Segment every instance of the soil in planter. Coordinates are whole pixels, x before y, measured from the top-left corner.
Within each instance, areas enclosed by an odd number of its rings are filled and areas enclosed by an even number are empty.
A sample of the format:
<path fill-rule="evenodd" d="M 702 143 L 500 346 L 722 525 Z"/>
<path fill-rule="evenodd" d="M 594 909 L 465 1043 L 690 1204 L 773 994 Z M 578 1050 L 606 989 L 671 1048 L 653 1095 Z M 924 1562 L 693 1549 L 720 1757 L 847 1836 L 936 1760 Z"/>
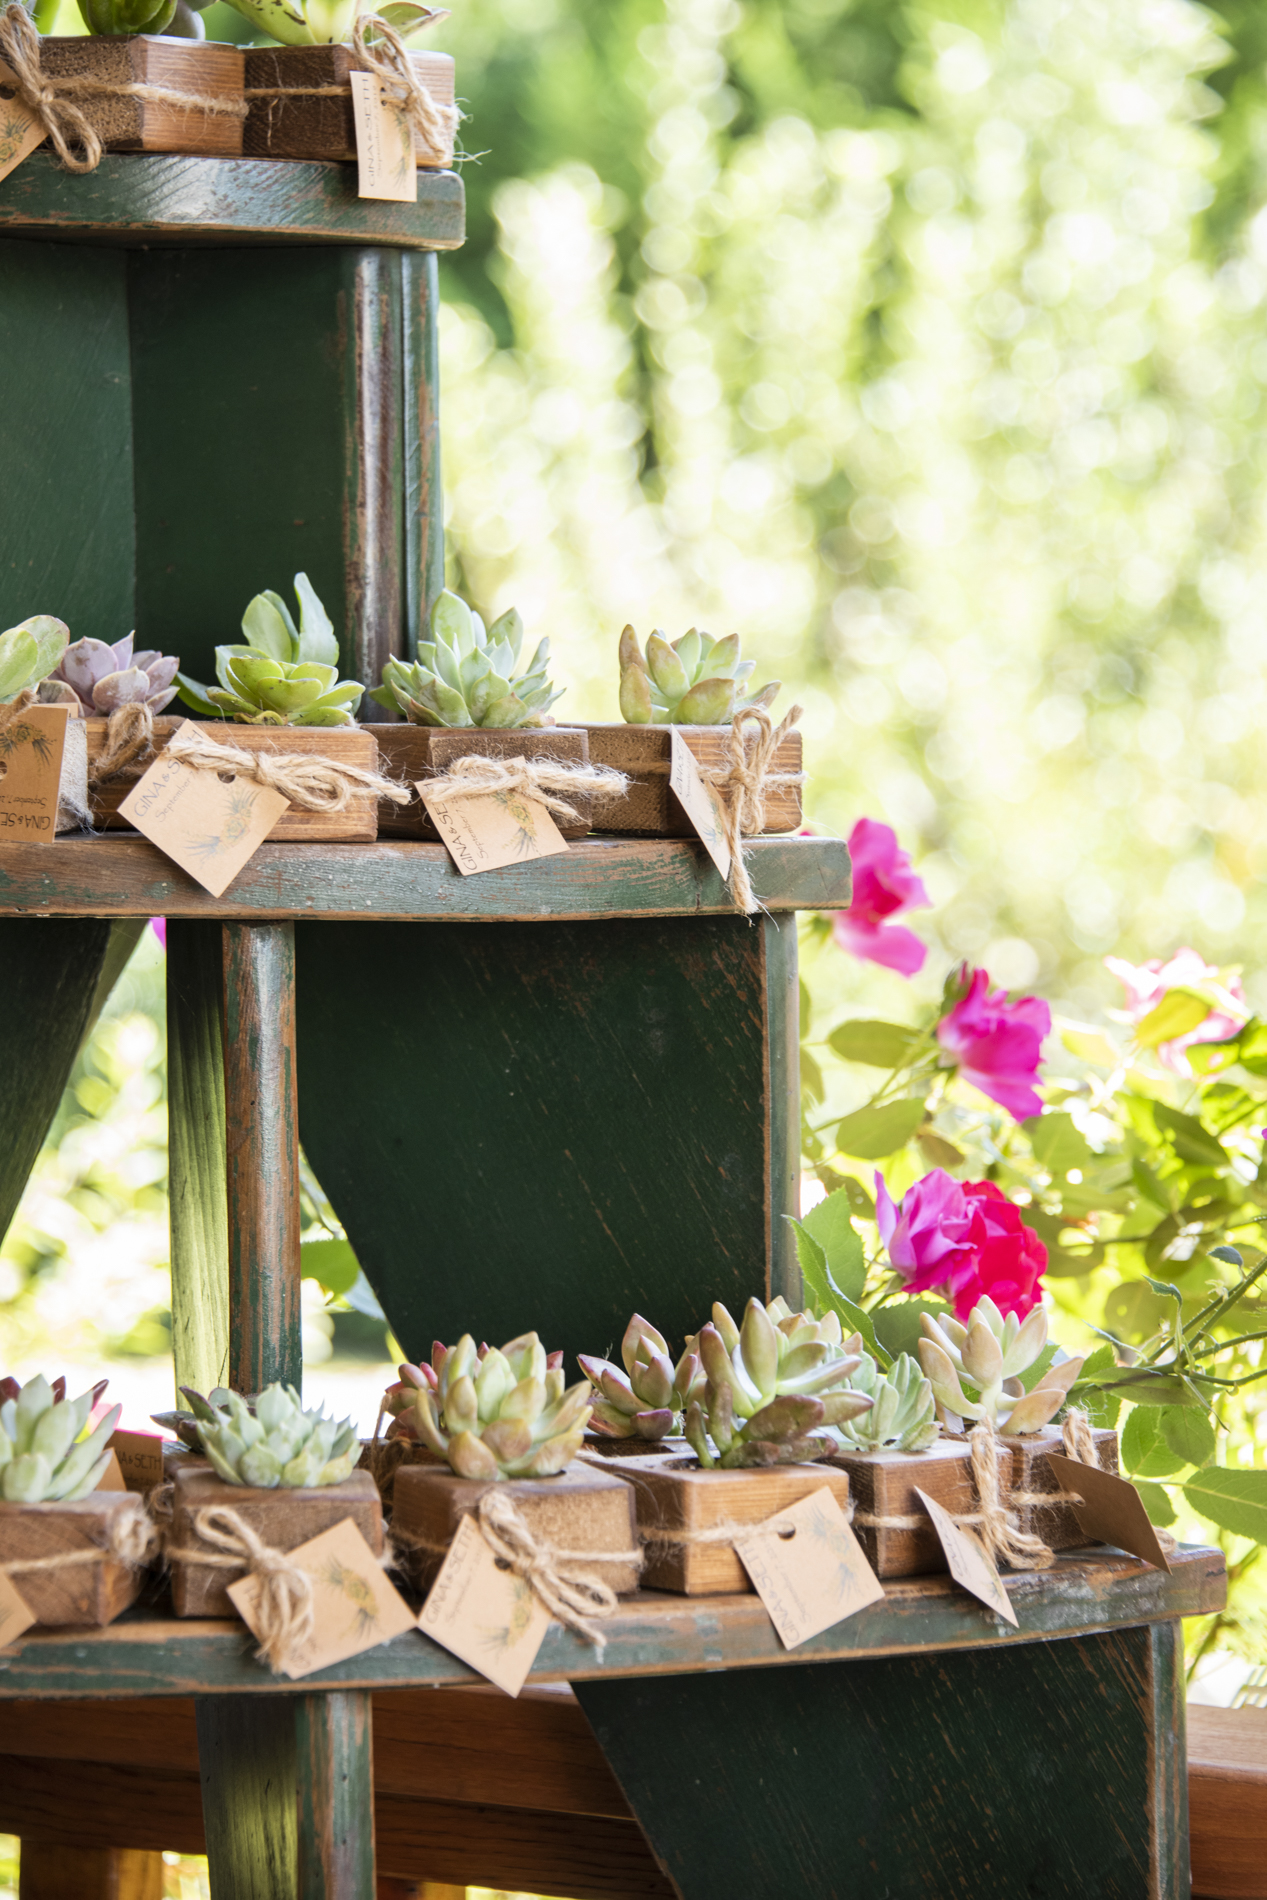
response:
<path fill-rule="evenodd" d="M 406 723 L 388 723 L 365 727 L 377 740 L 385 775 L 411 785 L 448 771 L 456 760 L 467 756 L 554 761 L 572 765 L 587 764 L 589 755 L 585 730 L 567 727 L 498 729 L 424 727 Z M 403 808 L 383 800 L 378 813 L 379 834 L 383 836 L 438 841 L 439 835 L 420 800 Z M 567 801 L 579 815 L 577 824 L 555 820 L 565 841 L 585 837 L 591 828 L 593 800 L 568 794 Z"/>
<path fill-rule="evenodd" d="M 347 44 L 248 50 L 245 59 L 245 83 L 248 109 L 243 148 L 247 156 L 334 161 L 353 161 L 357 156 L 349 73 L 369 70 Z M 451 55 L 431 52 L 410 52 L 410 66 L 437 105 L 453 106 L 455 97 L 455 64 Z M 453 162 L 453 140 L 433 149 L 415 130 L 415 155 L 420 168 L 445 169 Z"/>
<path fill-rule="evenodd" d="M 121 86 L 143 85 L 197 98 L 237 103 L 242 101 L 245 57 L 238 47 L 153 35 L 49 37 L 41 42 L 41 66 L 50 79 L 93 79 Z M 212 156 L 240 156 L 243 150 L 244 117 L 121 92 L 115 95 L 64 94 L 84 113 L 108 151 L 172 153 Z"/>
<path fill-rule="evenodd" d="M 310 1489 L 264 1489 L 228 1484 L 207 1467 L 181 1471 L 175 1476 L 170 1547 L 173 1552 L 201 1551 L 213 1554 L 215 1548 L 199 1539 L 192 1525 L 196 1512 L 212 1506 L 228 1508 L 238 1514 L 265 1543 L 280 1551 L 290 1551 L 348 1518 L 355 1524 L 376 1556 L 383 1551 L 384 1537 L 380 1496 L 370 1473 L 358 1470 L 340 1484 Z M 238 1613 L 227 1593 L 229 1585 L 239 1580 L 246 1571 L 199 1562 L 196 1555 L 174 1558 L 172 1565 L 173 1606 L 177 1617 L 235 1617 Z"/>
<path fill-rule="evenodd" d="M 585 726 L 591 762 L 626 772 L 631 782 L 626 795 L 596 799 L 593 820 L 594 831 L 690 838 L 697 835 L 669 787 L 672 731 L 677 729 L 700 764 L 715 770 L 725 769 L 731 726 L 666 726 L 611 724 Z M 802 823 L 802 787 L 794 785 L 771 793 L 767 799 L 764 835 L 793 831 Z M 771 769 L 781 772 L 801 772 L 803 751 L 801 732 L 794 730 L 785 735 L 774 756 Z"/>

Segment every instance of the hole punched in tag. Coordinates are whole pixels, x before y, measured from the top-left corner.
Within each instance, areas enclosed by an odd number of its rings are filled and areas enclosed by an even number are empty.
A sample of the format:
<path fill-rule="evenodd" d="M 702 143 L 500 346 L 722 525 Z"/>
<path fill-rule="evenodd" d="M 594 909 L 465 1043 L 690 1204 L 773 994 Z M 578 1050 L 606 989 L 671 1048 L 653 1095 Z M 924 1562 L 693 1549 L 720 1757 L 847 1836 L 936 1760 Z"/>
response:
<path fill-rule="evenodd" d="M 221 771 L 217 771 L 216 776 L 221 783 L 228 785 L 234 783 L 236 779 L 236 774 Z"/>
<path fill-rule="evenodd" d="M 777 1534 L 780 1539 L 784 1541 L 788 1541 L 796 1537 L 796 1527 L 791 1525 L 784 1525 L 777 1528 Z"/>

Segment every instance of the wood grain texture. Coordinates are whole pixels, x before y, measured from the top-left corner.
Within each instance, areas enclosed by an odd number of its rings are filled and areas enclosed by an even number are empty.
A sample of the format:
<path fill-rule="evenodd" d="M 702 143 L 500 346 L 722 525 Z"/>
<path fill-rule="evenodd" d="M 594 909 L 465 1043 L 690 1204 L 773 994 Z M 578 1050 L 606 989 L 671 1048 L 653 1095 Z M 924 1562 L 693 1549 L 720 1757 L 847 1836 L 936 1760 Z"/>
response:
<path fill-rule="evenodd" d="M 204 1393 L 227 1379 L 229 1356 L 229 1290 L 223 1018 L 223 935 L 215 922 L 172 919 L 167 925 L 167 976 L 169 1211 L 171 1239 L 172 1322 L 175 1386 L 190 1385 Z"/>
<path fill-rule="evenodd" d="M 413 397 L 406 381 L 402 302 L 402 255 L 380 249 L 358 253 L 355 275 L 340 298 L 340 317 L 348 339 L 340 354 L 342 389 L 341 519 L 346 673 L 368 689 L 379 686 L 385 662 L 406 652 L 405 604 L 404 417 Z M 372 703 L 363 699 L 359 709 L 364 717 L 372 716 Z"/>
<path fill-rule="evenodd" d="M 947 1567 L 940 1541 L 915 1491 L 920 1488 L 954 1515 L 972 1513 L 979 1506 L 971 1471 L 971 1454 L 967 1444 L 941 1440 L 922 1453 L 843 1451 L 833 1455 L 828 1462 L 848 1473 L 854 1504 L 854 1530 L 875 1572 L 882 1580 L 943 1572 Z M 913 1518 L 921 1520 L 917 1528 L 897 1528 L 869 1523 L 868 1518 Z M 1000 1449 L 997 1461 L 1001 1476 L 1007 1473 L 1009 1454 Z"/>
<path fill-rule="evenodd" d="M 562 726 L 538 730 L 454 730 L 425 727 L 402 721 L 367 728 L 375 735 L 386 776 L 411 785 L 451 770 L 455 761 L 466 756 L 557 761 L 576 766 L 588 760 L 587 736 L 579 729 Z M 394 838 L 438 839 L 439 834 L 424 805 L 417 800 L 402 808 L 385 799 L 379 803 L 378 820 L 380 836 Z M 590 831 L 593 799 L 574 795 L 566 799 L 577 815 L 575 821 L 554 817 L 561 834 L 567 840 L 583 839 Z"/>
<path fill-rule="evenodd" d="M 0 1567 L 36 1561 L 74 1552 L 94 1552 L 94 1559 L 47 1570 L 13 1571 L 11 1581 L 40 1625 L 107 1625 L 138 1598 L 145 1576 L 105 1553 L 114 1516 L 135 1510 L 135 1501 L 126 1491 L 94 1493 L 74 1501 L 27 1504 L 0 1502 Z"/>
<path fill-rule="evenodd" d="M 572 1562 L 570 1572 L 589 1578 L 620 1594 L 637 1589 L 639 1565 L 628 1556 L 638 1551 L 633 1497 L 626 1483 L 579 1460 L 549 1480 L 520 1479 L 498 1482 L 497 1491 L 516 1507 L 534 1536 L 557 1549 L 589 1553 L 618 1552 L 622 1560 Z M 403 1533 L 408 1574 L 418 1587 L 429 1585 L 442 1561 L 420 1545 L 446 1545 L 452 1541 L 462 1517 L 476 1509 L 489 1484 L 460 1478 L 445 1466 L 417 1464 L 400 1467 L 393 1485 L 392 1532 Z M 419 1543 L 410 1549 L 410 1536 Z"/>
<path fill-rule="evenodd" d="M 118 87 L 138 83 L 220 101 L 241 102 L 245 61 L 239 47 L 138 33 L 111 36 L 45 37 L 40 48 L 40 67 L 55 80 L 88 78 Z M 242 118 L 200 110 L 182 110 L 168 103 L 121 93 L 79 97 L 73 100 L 109 151 L 176 153 L 229 157 L 241 155 L 243 144 Z"/>
<path fill-rule="evenodd" d="M 298 1790 L 298 1900 L 375 1900 L 374 1779 L 370 1697 L 367 1691 L 349 1691 L 298 1696 L 295 1707 Z"/>
<path fill-rule="evenodd" d="M 376 1556 L 382 1552 L 384 1539 L 381 1504 L 376 1486 L 367 1472 L 357 1471 L 338 1485 L 310 1488 L 270 1489 L 229 1485 L 208 1468 L 178 1472 L 173 1485 L 172 1545 L 182 1552 L 212 1551 L 215 1547 L 198 1535 L 194 1527 L 197 1512 L 212 1507 L 233 1509 L 272 1549 L 289 1551 L 347 1519 L 352 1520 Z M 244 1571 L 185 1557 L 172 1563 L 172 1601 L 176 1616 L 198 1618 L 235 1616 L 237 1612 L 227 1590 Z"/>
<path fill-rule="evenodd" d="M 1191 1703 L 1187 1708 L 1188 1765 L 1192 1890 L 1199 1900 L 1260 1900 L 1267 1866 L 1267 1710 L 1251 1707 L 1224 1709 Z"/>
<path fill-rule="evenodd" d="M 107 155 L 93 173 L 81 177 L 64 171 L 52 155 L 39 150 L 0 183 L 0 231 L 9 236 L 144 247 L 166 244 L 228 246 L 247 244 L 366 245 L 442 250 L 459 248 L 464 238 L 464 193 L 455 172 L 420 172 L 417 204 L 396 204 L 358 199 L 355 172 L 345 165 L 248 158 L 203 158 L 150 155 Z"/>
<path fill-rule="evenodd" d="M 799 988 L 797 932 L 793 919 L 762 915 L 756 927 L 761 931 L 764 984 L 763 1040 L 765 1053 L 767 1226 L 767 1252 L 770 1295 L 782 1294 L 797 1311 L 802 1304 L 802 1281 L 790 1217 L 800 1213 L 800 1146 Z"/>
<path fill-rule="evenodd" d="M 205 1846 L 209 1861 L 210 1900 L 297 1900 L 297 1830 L 295 1709 L 289 1698 L 275 1697 L 260 1702 L 249 1697 L 199 1698 L 196 1709 Z"/>
<path fill-rule="evenodd" d="M 316 160 L 355 161 L 358 154 L 349 73 L 368 70 L 347 44 L 263 47 L 246 52 L 245 63 L 248 115 L 244 129 L 243 145 L 248 156 Z M 456 63 L 450 54 L 413 50 L 408 56 L 415 76 L 438 104 L 454 105 Z M 419 164 L 445 168 L 453 163 L 453 138 L 436 148 L 414 127 L 414 149 Z M 342 96 L 333 96 L 327 88 L 343 87 Z"/>
<path fill-rule="evenodd" d="M 123 1847 L 77 1847 L 27 1836 L 21 1846 L 18 1900 L 162 1900 L 164 1865 L 161 1853 Z"/>
<path fill-rule="evenodd" d="M 529 921 L 554 918 L 591 919 L 654 915 L 735 917 L 733 904 L 703 846 L 683 841 L 584 840 L 563 855 L 463 878 L 443 846 L 400 842 L 365 846 L 262 846 L 220 899 L 215 899 L 143 838 L 116 836 L 57 842 L 55 863 L 44 845 L 0 844 L 0 914 L 85 917 L 122 915 L 275 919 L 355 917 L 363 921 Z M 749 853 L 753 885 L 770 911 L 847 907 L 850 891 L 848 850 L 839 839 L 756 840 Z"/>
<path fill-rule="evenodd" d="M 1175 1620 L 1154 1625 L 1139 1634 L 1147 1688 L 1147 1768 L 1150 1782 L 1149 1839 L 1152 1873 L 1158 1900 L 1188 1900 L 1190 1892 L 1185 1660 L 1182 1624 Z"/>
<path fill-rule="evenodd" d="M 406 637 L 404 655 L 415 658 L 418 639 L 423 637 L 432 604 L 445 585 L 445 562 L 439 414 L 438 260 L 434 253 L 410 252 L 402 257 L 402 305 L 406 402 L 404 413 Z"/>
<path fill-rule="evenodd" d="M 693 828 L 675 795 L 670 791 L 671 729 L 666 725 L 586 724 L 592 760 L 626 773 L 631 780 L 626 794 L 598 800 L 594 820 L 596 830 L 676 837 L 692 836 Z M 676 728 L 699 763 L 715 771 L 724 768 L 728 756 L 731 727 L 683 726 Z M 766 800 L 766 831 L 773 833 L 793 831 L 803 822 L 801 788 L 794 785 L 771 793 Z M 773 761 L 775 771 L 794 773 L 802 771 L 803 739 L 799 730 L 792 730 L 782 741 Z"/>
<path fill-rule="evenodd" d="M 295 1049 L 294 932 L 288 924 L 254 925 L 223 925 L 229 1294 L 229 1386 L 241 1393 L 258 1393 L 277 1379 L 300 1388 L 302 1379 L 300 1327 L 300 1206 Z"/>
<path fill-rule="evenodd" d="M 999 1440 L 1011 1460 L 1008 1481 L 1012 1490 L 1023 1495 L 1036 1496 L 1059 1492 L 1062 1488 L 1047 1462 L 1046 1451 L 1064 1451 L 1061 1428 L 1050 1424 L 1036 1433 Z M 1017 1519 L 1020 1531 L 1037 1535 L 1053 1550 L 1077 1548 L 1086 1541 L 1071 1504 L 1017 1506 Z M 1116 1431 L 1095 1428 L 1093 1436 L 1101 1467 L 1115 1474 L 1119 1471 L 1119 1449 Z"/>
<path fill-rule="evenodd" d="M 756 1525 L 816 1491 L 830 1488 L 842 1510 L 848 1508 L 849 1478 L 845 1472 L 814 1465 L 740 1471 L 701 1471 L 689 1460 L 652 1463 L 611 1460 L 612 1476 L 625 1482 L 634 1494 L 639 1532 L 651 1540 L 646 1547 L 645 1586 L 694 1596 L 752 1592 L 748 1574 L 735 1550 L 727 1543 L 691 1544 L 691 1533 L 709 1533 L 726 1524 Z"/>

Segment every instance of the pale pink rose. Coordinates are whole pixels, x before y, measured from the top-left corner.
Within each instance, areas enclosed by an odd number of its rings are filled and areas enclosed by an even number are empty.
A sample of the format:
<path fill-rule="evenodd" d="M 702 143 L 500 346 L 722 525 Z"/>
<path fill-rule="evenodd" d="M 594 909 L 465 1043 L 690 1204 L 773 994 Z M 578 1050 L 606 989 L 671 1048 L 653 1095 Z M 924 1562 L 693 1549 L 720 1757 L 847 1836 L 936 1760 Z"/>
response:
<path fill-rule="evenodd" d="M 1125 1013 L 1133 1025 L 1140 1023 L 1173 988 L 1197 989 L 1210 998 L 1209 1014 L 1196 1027 L 1156 1047 L 1162 1064 L 1181 1076 L 1190 1077 L 1193 1073 L 1185 1051 L 1194 1044 L 1229 1040 L 1247 1022 L 1251 1013 L 1238 977 L 1233 974 L 1225 982 L 1216 966 L 1207 965 L 1197 951 L 1185 946 L 1166 962 L 1155 958 L 1137 967 L 1118 957 L 1105 957 L 1105 966 L 1122 981 L 1126 992 Z"/>

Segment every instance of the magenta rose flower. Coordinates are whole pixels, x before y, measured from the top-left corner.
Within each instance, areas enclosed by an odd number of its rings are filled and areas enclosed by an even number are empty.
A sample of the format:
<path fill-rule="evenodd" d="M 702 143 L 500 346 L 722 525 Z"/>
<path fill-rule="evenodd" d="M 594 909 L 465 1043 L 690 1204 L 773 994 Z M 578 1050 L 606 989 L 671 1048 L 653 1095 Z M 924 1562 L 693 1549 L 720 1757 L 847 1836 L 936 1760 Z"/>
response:
<path fill-rule="evenodd" d="M 161 945 L 166 951 L 166 939 L 167 921 L 165 917 L 154 917 L 149 920 L 150 926 Z"/>
<path fill-rule="evenodd" d="M 986 971 L 972 970 L 967 992 L 937 1024 L 936 1036 L 944 1052 L 952 1058 L 962 1077 L 1021 1121 L 1040 1113 L 1042 1102 L 1036 1090 L 1042 1043 L 1052 1028 L 1048 1003 L 1038 998 L 1020 998 L 1010 1003 L 1004 991 L 989 991 Z"/>
<path fill-rule="evenodd" d="M 1121 979 L 1126 991 L 1126 1014 L 1133 1025 L 1142 1021 L 1172 988 L 1192 989 L 1210 998 L 1210 1011 L 1204 1020 L 1186 1033 L 1157 1046 L 1159 1061 L 1176 1073 L 1191 1078 L 1192 1068 L 1185 1051 L 1194 1044 L 1229 1040 L 1247 1022 L 1251 1013 L 1237 975 L 1230 974 L 1226 982 L 1218 968 L 1206 964 L 1198 953 L 1187 947 L 1179 949 L 1167 963 L 1155 958 L 1137 967 L 1115 956 L 1103 959 L 1107 968 Z"/>
<path fill-rule="evenodd" d="M 987 1293 L 1004 1313 L 1012 1311 L 1023 1317 L 1040 1299 L 1039 1279 L 1047 1264 L 1047 1249 L 1034 1231 L 1024 1225 L 1020 1210 L 990 1181 L 961 1184 L 939 1168 L 918 1180 L 895 1205 L 879 1172 L 875 1177 L 877 1221 L 890 1261 L 911 1294 L 936 1293 L 952 1301 L 958 1318 L 966 1320 L 974 1305 Z"/>
<path fill-rule="evenodd" d="M 931 904 L 921 879 L 912 872 L 909 855 L 899 847 L 893 828 L 867 817 L 857 820 L 848 841 L 853 867 L 853 899 L 848 909 L 836 913 L 832 931 L 839 946 L 860 958 L 872 961 L 909 977 L 919 972 L 926 958 L 927 948 L 912 931 L 888 921 L 901 913 Z"/>

